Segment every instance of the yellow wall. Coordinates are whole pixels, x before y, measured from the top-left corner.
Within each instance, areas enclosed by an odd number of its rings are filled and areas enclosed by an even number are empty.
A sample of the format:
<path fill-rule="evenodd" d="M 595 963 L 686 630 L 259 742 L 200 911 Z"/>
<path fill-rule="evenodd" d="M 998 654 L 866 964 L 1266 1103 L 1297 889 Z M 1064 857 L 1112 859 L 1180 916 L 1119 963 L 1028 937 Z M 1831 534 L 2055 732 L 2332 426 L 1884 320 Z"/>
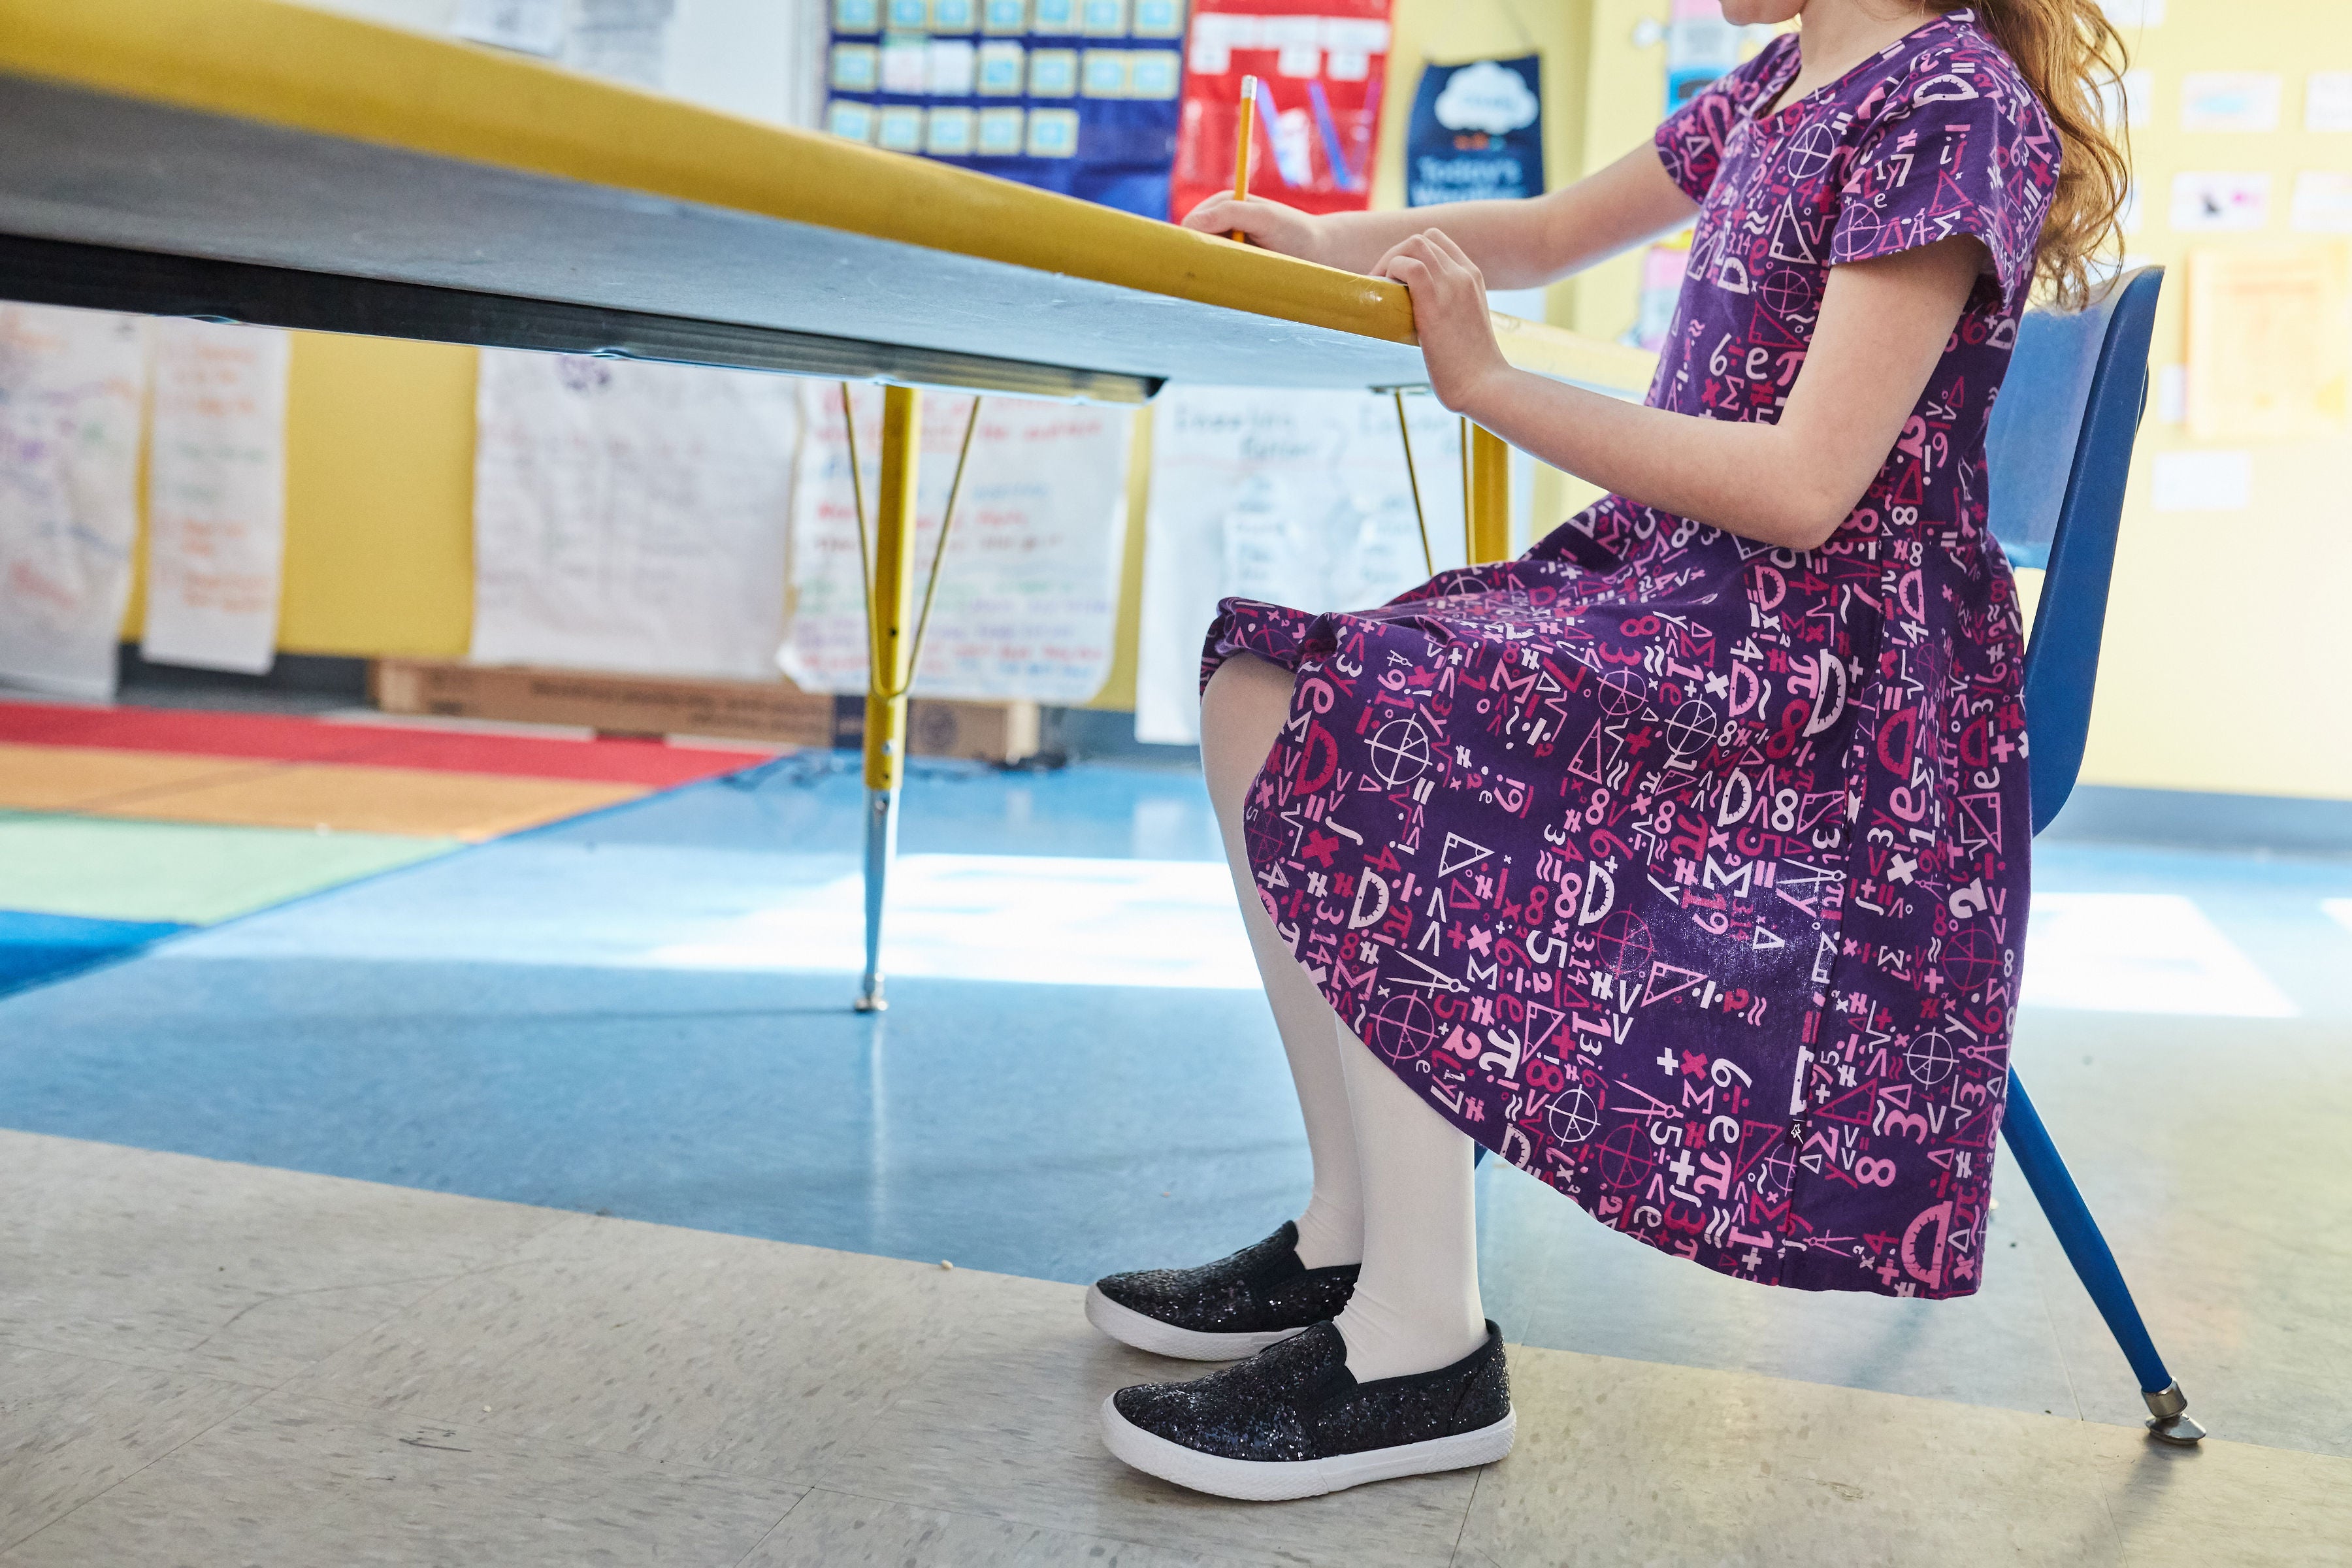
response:
<path fill-rule="evenodd" d="M 1144 544 L 1152 437 L 1151 411 L 1147 407 L 1135 411 L 1127 488 L 1128 526 L 1124 536 L 1118 616 L 1112 662 L 1100 689 L 1086 707 L 1128 712 L 1135 710 L 1139 655 L 1139 611 L 1143 581 Z"/>
<path fill-rule="evenodd" d="M 288 383 L 286 521 L 278 647 L 286 652 L 355 656 L 461 657 L 467 649 L 472 609 L 471 510 L 477 351 L 449 345 L 303 332 L 294 334 Z M 136 641 L 144 614 L 143 543 L 123 635 Z"/>
<path fill-rule="evenodd" d="M 296 341 L 289 389 L 287 545 L 279 645 L 291 652 L 460 657 L 469 644 L 471 612 L 475 350 L 446 345 L 302 333 Z"/>
<path fill-rule="evenodd" d="M 1666 53 L 1663 43 L 1638 44 L 1637 32 L 1645 22 L 1662 29 L 1669 13 L 1668 0 L 1591 0 L 1591 68 L 1577 107 L 1582 117 L 1581 143 L 1588 154 L 1575 174 L 1591 174 L 1647 142 L 1663 115 Z M 1578 279 L 1564 324 L 1592 336 L 1614 340 L 1634 326 L 1640 289 L 1641 252 L 1637 250 L 1591 268 Z"/>
<path fill-rule="evenodd" d="M 1403 205 L 1404 149 L 1411 109 L 1424 66 L 1538 53 L 1541 57 L 1546 171 L 1550 183 L 1559 184 L 1561 174 L 1582 167 L 1584 125 L 1577 108 L 1584 90 L 1591 14 L 1602 0 L 1393 0 L 1391 46 L 1383 89 L 1382 120 L 1372 199 L 1377 207 L 1394 208 Z"/>
<path fill-rule="evenodd" d="M 1393 0 L 1391 45 L 1383 90 L 1383 110 L 1372 197 L 1375 208 L 1400 208 L 1404 197 L 1404 152 L 1412 104 L 1424 67 L 1536 53 L 1540 57 L 1546 176 L 1550 186 L 1569 183 L 1586 168 L 1589 120 L 1583 109 L 1591 84 L 1594 16 L 1613 0 Z M 1602 493 L 1595 487 L 1538 463 L 1535 473 L 1532 526 L 1536 538 Z M 1547 319 L 1563 324 L 1572 321 L 1579 283 L 1573 279 L 1555 286 L 1548 293 Z"/>
<path fill-rule="evenodd" d="M 2242 512 L 2158 512 L 2152 507 L 2150 468 L 2156 454 L 2197 447 L 2183 425 L 2164 422 L 2153 399 L 2136 449 L 2084 779 L 2147 787 L 2352 798 L 2352 731 L 2342 694 L 2352 686 L 2346 597 L 2352 569 L 2352 436 L 2311 442 L 2218 443 L 2252 452 L 2252 504 Z M 2227 6 L 2175 2 L 2165 23 L 2130 35 L 2135 63 L 2153 73 L 2150 115 L 2132 134 L 2141 221 L 2126 243 L 2131 257 L 2169 268 L 2150 359 L 2159 368 L 2184 361 L 2185 264 L 2193 247 L 2274 247 L 2342 237 L 2291 234 L 2286 213 L 2295 171 L 2352 167 L 2352 135 L 2303 130 L 2305 73 L 2352 70 L 2352 7 L 2307 0 L 2235 0 Z M 2269 172 L 2273 180 L 2270 225 L 2263 234 L 2175 235 L 2167 223 L 2173 174 L 2183 170 Z M 2181 130 L 2181 76 L 2190 71 L 2273 71 L 2284 76 L 2281 128 L 2277 132 L 2188 132 Z"/>
<path fill-rule="evenodd" d="M 2345 592 L 2352 574 L 2352 440 L 2254 444 L 2252 507 L 2230 513 L 2157 512 L 2149 479 L 2155 455 L 2194 446 L 2184 426 L 2164 422 L 2153 398 L 2136 450 L 2084 782 L 2178 790 L 2352 798 L 2352 731 L 2340 694 L 2352 686 Z M 2126 241 L 2131 258 L 2169 268 L 2150 361 L 2158 370 L 2184 360 L 2184 266 L 2192 245 L 2274 246 L 2327 237 L 2290 235 L 2286 212 L 2295 171 L 2352 166 L 2352 136 L 2302 130 L 2305 72 L 2352 69 L 2352 7 L 2298 0 L 2238 0 L 2228 5 L 2174 0 L 2165 23 L 2129 35 L 2134 64 L 2153 73 L 2149 120 L 2132 132 L 2142 221 Z M 1664 47 L 1637 47 L 1634 29 L 1643 17 L 1664 22 L 1666 0 L 1591 0 L 1591 47 L 1583 136 L 1589 171 L 1645 137 L 1662 110 Z M 2271 173 L 2272 218 L 2265 233 L 2242 236 L 2174 235 L 2167 224 L 2172 174 L 2187 169 Z M 2284 77 L 2280 131 L 2266 134 L 2181 132 L 2181 76 L 2189 70 L 2274 71 Z M 1631 256 L 1595 268 L 1580 280 L 1564 324 L 1612 338 L 1634 321 L 1639 264 Z"/>

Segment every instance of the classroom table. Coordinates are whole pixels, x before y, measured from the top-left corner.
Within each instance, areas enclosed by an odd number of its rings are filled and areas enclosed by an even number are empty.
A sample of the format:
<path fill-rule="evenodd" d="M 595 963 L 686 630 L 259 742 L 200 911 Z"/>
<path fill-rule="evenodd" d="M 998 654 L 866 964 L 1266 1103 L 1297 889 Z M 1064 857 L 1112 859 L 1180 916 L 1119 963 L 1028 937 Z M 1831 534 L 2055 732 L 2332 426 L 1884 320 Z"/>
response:
<path fill-rule="evenodd" d="M 1305 388 L 1408 388 L 1425 381 L 1404 289 L 912 156 L 731 116 L 521 56 L 268 0 L 0 0 L 0 299 L 526 350 L 598 354 L 882 383 L 886 407 L 867 611 L 871 642 L 865 733 L 866 950 L 858 1005 L 881 1008 L 883 901 L 895 843 L 912 641 L 913 527 L 919 399 L 925 386 L 1136 405 L 1171 383 Z M 1514 364 L 1620 395 L 1639 395 L 1653 362 L 1639 351 L 1497 315 L 1498 340 Z M 1466 469 L 1469 559 L 1507 554 L 1507 467 L 1500 441 L 1474 430 Z"/>

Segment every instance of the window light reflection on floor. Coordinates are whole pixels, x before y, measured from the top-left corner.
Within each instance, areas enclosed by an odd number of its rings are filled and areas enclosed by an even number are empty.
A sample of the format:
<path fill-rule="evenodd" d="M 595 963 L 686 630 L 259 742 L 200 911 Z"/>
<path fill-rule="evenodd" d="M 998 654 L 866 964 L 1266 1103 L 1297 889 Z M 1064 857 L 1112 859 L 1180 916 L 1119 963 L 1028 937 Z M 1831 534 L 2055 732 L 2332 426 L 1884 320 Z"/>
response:
<path fill-rule="evenodd" d="M 1046 984 L 1249 989 L 1259 984 L 1226 870 L 1221 864 L 1193 861 L 915 854 L 900 858 L 891 875 L 884 967 L 890 975 Z M 735 921 L 719 937 L 655 949 L 646 961 L 675 967 L 856 971 L 862 963 L 862 882 L 854 875 L 823 884 Z"/>
<path fill-rule="evenodd" d="M 929 854 L 903 857 L 893 874 L 884 969 L 895 976 L 1048 984 L 1253 989 L 1258 981 L 1223 868 L 1210 862 Z M 2023 998 L 2027 1005 L 2078 1010 L 2288 1018 L 2297 1011 L 2277 987 L 2184 895 L 2052 891 L 2034 900 Z M 729 921 L 722 930 L 646 952 L 643 961 L 662 967 L 853 971 L 861 963 L 861 884 L 853 875 L 821 883 Z M 2352 925 L 2352 900 L 2344 900 L 2336 916 Z"/>
<path fill-rule="evenodd" d="M 2295 1016 L 2297 1009 L 2256 965 L 2221 931 L 2189 898 L 2177 894 L 2052 892 L 2034 897 L 2025 961 L 2024 1004 L 2080 1010 L 2276 1018 Z"/>

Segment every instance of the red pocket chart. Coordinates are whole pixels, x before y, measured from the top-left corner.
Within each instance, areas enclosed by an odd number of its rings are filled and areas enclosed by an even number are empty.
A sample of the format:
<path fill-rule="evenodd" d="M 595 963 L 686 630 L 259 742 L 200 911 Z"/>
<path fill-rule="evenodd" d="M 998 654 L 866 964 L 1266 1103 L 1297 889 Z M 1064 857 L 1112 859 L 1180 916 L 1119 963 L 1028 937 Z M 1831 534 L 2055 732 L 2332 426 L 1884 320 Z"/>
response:
<path fill-rule="evenodd" d="M 1315 213 L 1363 209 L 1369 204 L 1386 58 L 1391 41 L 1390 0 L 1195 0 L 1187 41 L 1187 68 L 1171 194 L 1171 216 L 1180 217 L 1208 195 L 1231 192 L 1242 78 L 1255 74 L 1261 82 L 1251 175 L 1252 192 Z"/>

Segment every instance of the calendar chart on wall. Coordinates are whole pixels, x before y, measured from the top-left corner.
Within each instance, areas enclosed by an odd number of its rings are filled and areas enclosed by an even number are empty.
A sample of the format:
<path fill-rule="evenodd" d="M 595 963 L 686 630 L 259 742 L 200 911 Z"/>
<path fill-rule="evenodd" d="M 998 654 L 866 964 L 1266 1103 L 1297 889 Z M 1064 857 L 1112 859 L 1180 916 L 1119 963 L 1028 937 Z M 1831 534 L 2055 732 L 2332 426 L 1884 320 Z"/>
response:
<path fill-rule="evenodd" d="M 1184 0 L 832 0 L 825 125 L 832 133 L 901 153 L 929 156 L 1156 218 L 1168 216 L 1170 171 L 1175 153 L 1187 6 Z"/>

